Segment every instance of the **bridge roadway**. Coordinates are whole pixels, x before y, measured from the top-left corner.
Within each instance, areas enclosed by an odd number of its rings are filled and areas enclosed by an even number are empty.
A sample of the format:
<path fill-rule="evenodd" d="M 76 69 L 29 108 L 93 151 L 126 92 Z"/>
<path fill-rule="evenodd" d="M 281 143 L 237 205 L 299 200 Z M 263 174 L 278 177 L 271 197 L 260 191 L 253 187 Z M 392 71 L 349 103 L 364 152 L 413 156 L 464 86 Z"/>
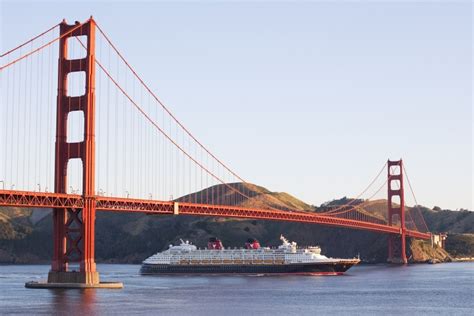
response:
<path fill-rule="evenodd" d="M 122 198 L 98 196 L 91 197 L 95 201 L 97 210 L 104 211 L 127 212 L 137 212 L 150 214 L 208 216 L 243 218 L 253 219 L 308 223 L 347 228 L 365 230 L 382 233 L 400 235 L 402 232 L 400 227 L 342 218 L 338 217 L 298 211 L 286 211 L 246 208 L 222 205 L 215 205 L 180 202 Z M 0 206 L 6 206 L 32 208 L 83 208 L 85 199 L 82 195 L 38 192 L 7 190 L 0 190 Z M 409 237 L 424 239 L 431 239 L 431 234 L 407 229 L 405 234 Z"/>

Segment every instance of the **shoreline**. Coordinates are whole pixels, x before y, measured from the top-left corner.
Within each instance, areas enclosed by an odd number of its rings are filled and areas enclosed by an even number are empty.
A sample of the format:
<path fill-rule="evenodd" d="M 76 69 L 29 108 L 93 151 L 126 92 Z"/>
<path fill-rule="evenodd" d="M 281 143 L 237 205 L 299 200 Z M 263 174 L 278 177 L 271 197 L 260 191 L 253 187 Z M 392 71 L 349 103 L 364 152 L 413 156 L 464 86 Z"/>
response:
<path fill-rule="evenodd" d="M 452 258 L 452 262 L 474 262 L 474 257 L 462 257 L 460 258 Z"/>

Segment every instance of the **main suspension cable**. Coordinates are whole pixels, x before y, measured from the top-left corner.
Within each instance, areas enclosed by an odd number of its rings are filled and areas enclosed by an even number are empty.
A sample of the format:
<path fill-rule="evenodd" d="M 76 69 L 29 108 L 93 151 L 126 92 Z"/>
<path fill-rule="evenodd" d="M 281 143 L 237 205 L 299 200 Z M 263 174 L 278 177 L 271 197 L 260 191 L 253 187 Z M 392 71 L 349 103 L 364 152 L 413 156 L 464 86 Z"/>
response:
<path fill-rule="evenodd" d="M 53 30 L 61 24 L 59 23 L 58 23 L 47 30 L 41 33 L 27 41 L 8 51 L 0 55 L 0 58 L 2 58 L 30 43 L 34 41 L 40 37 L 48 33 Z"/>
<path fill-rule="evenodd" d="M 331 214 L 340 210 L 346 207 L 351 205 L 361 197 L 376 181 L 380 176 L 385 169 L 387 165 L 387 162 L 385 162 L 381 169 L 375 177 L 363 191 L 356 197 L 348 203 L 341 206 L 333 210 L 326 212 L 323 213 L 327 214 Z"/>
<path fill-rule="evenodd" d="M 351 211 L 357 207 L 361 207 L 370 203 L 371 203 L 370 199 L 371 199 L 376 195 L 384 188 L 391 176 L 385 180 L 385 181 L 377 190 L 377 191 L 370 196 L 366 201 L 354 206 L 352 206 L 352 208 L 334 213 L 334 212 L 329 214 L 325 213 L 321 213 L 319 214 L 330 216 L 339 215 Z M 340 209 L 346 207 L 346 205 L 342 206 L 344 207 L 338 208 Z"/>
<path fill-rule="evenodd" d="M 16 63 L 41 50 L 51 45 L 62 38 L 67 36 L 74 31 L 82 26 L 83 26 L 84 23 L 79 23 L 68 31 L 59 36 L 45 44 L 29 52 L 24 55 L 19 57 L 3 66 L 0 66 L 0 71 Z"/>
<path fill-rule="evenodd" d="M 153 97 L 178 125 L 207 153 L 220 164 L 229 172 L 242 182 L 248 184 L 248 182 L 238 175 L 219 159 L 192 134 L 175 116 L 149 87 L 122 55 L 118 49 L 97 23 L 96 24 L 97 28 L 101 33 L 120 58 L 125 64 L 137 79 L 143 86 Z"/>
<path fill-rule="evenodd" d="M 403 166 L 403 170 L 406 176 L 407 181 L 412 195 L 415 201 L 415 208 L 419 211 L 422 222 L 423 225 L 426 231 L 428 231 L 428 228 L 423 216 L 421 213 L 421 211 L 419 209 L 419 205 L 416 198 L 414 191 L 412 186 L 407 172 L 404 163 Z M 415 223 L 414 220 L 413 222 Z M 416 224 L 415 225 L 416 227 Z"/>

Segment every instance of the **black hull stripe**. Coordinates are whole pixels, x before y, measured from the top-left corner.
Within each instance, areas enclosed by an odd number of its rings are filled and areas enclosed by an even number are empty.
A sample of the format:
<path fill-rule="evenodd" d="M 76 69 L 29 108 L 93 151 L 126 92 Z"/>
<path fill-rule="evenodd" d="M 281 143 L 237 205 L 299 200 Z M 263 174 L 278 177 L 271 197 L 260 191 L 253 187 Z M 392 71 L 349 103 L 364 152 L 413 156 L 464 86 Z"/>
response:
<path fill-rule="evenodd" d="M 194 273 L 199 274 L 235 273 L 244 274 L 272 274 L 303 273 L 340 274 L 348 270 L 355 263 L 346 263 L 324 264 L 318 263 L 316 264 L 298 264 L 276 265 L 201 265 L 178 265 L 156 264 L 143 264 L 140 270 L 141 274 L 173 274 L 177 273 L 190 274 Z"/>

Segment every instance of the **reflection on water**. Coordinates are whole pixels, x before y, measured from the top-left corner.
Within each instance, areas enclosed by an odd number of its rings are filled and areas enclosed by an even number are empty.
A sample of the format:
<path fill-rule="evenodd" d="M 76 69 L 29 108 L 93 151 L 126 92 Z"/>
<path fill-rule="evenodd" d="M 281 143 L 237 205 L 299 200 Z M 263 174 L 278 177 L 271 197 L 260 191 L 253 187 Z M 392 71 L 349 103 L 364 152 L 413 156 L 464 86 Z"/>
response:
<path fill-rule="evenodd" d="M 48 305 L 51 307 L 47 313 L 53 314 L 58 312 L 62 314 L 67 314 L 73 311 L 80 311 L 86 315 L 94 314 L 95 310 L 96 300 L 96 289 L 46 289 L 50 293 L 51 303 Z"/>
<path fill-rule="evenodd" d="M 396 266 L 379 265 L 375 266 L 358 266 L 351 269 L 347 275 L 339 277 L 285 276 L 139 276 L 139 265 L 99 265 L 102 279 L 108 281 L 122 281 L 125 287 L 121 290 L 101 289 L 25 289 L 24 282 L 46 277 L 49 267 L 45 265 L 27 266 L 6 265 L 0 267 L 0 314 L 11 314 L 30 315 L 35 314 L 84 315 L 123 314 L 208 315 L 212 314 L 241 315 L 251 315 L 340 314 L 423 314 L 469 315 L 473 307 L 474 263 L 451 263 L 449 264 Z"/>

